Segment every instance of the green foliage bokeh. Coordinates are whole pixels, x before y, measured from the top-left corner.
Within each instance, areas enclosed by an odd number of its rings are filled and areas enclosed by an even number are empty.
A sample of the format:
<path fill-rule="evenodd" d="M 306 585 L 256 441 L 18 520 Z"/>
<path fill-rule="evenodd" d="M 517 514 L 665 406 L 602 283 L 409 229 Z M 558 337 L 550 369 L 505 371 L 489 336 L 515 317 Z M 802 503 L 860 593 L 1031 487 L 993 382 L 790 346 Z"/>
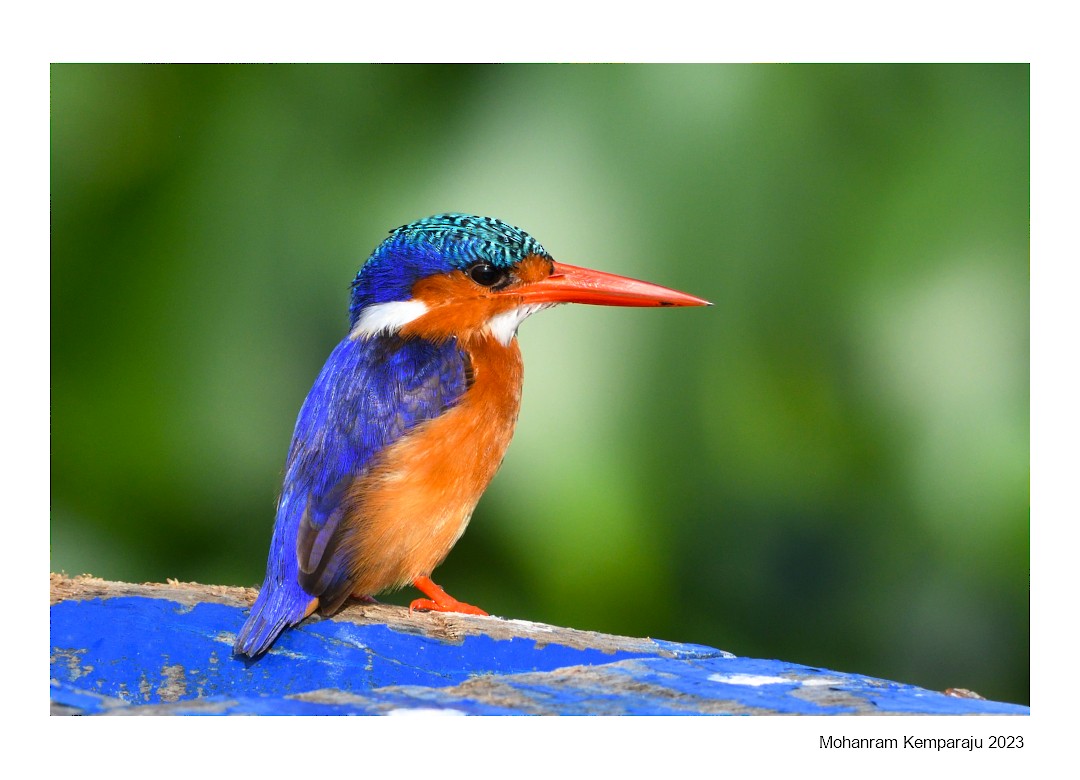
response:
<path fill-rule="evenodd" d="M 52 345 L 52 568 L 122 580 L 182 580 L 251 585 L 261 582 L 277 489 L 295 415 L 326 355 L 346 330 L 348 285 L 362 261 L 389 229 L 427 214 L 456 210 L 497 216 L 530 231 L 560 260 L 643 278 L 710 298 L 713 308 L 663 311 L 565 307 L 533 317 L 520 330 L 527 377 L 520 425 L 504 465 L 437 579 L 451 592 L 496 614 L 629 635 L 647 635 L 885 677 L 934 688 L 965 687 L 1000 700 L 1028 701 L 1028 293 L 1029 73 L 1027 65 L 748 66 L 596 65 L 470 66 L 55 66 L 51 73 Z"/>

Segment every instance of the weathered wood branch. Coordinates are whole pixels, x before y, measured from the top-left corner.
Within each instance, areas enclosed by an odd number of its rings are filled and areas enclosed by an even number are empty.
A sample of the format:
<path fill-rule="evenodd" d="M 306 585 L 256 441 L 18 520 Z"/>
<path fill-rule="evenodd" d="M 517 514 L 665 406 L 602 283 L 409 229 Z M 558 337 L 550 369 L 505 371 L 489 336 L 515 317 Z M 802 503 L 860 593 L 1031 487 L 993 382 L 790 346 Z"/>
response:
<path fill-rule="evenodd" d="M 404 709 L 435 709 L 473 714 L 1028 714 L 1027 707 L 929 691 L 908 685 L 783 662 L 743 658 L 713 648 L 649 639 L 623 637 L 495 617 L 410 612 L 403 606 L 354 604 L 329 619 L 312 618 L 285 634 L 264 657 L 254 661 L 233 657 L 230 646 L 256 594 L 253 589 L 174 582 L 141 585 L 51 574 L 51 710 L 56 714 L 377 714 Z"/>

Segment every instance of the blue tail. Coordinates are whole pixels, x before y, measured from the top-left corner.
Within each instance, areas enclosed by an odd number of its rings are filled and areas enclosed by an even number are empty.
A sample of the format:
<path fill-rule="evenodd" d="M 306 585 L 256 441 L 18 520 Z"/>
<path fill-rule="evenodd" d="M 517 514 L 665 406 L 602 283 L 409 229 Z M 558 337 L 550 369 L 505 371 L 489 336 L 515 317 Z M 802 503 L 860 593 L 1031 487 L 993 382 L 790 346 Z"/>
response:
<path fill-rule="evenodd" d="M 247 620 L 237 636 L 234 646 L 234 654 L 255 657 L 266 651 L 280 634 L 287 628 L 303 620 L 312 599 L 294 580 L 291 586 L 273 581 L 268 577 L 260 591 Z"/>
<path fill-rule="evenodd" d="M 275 526 L 267 567 L 266 577 L 247 620 L 237 636 L 234 646 L 234 654 L 254 657 L 264 653 L 285 629 L 303 620 L 315 596 L 305 591 L 298 581 L 298 565 L 296 551 L 296 523 L 278 522 Z M 289 512 L 291 502 L 283 500 L 278 515 Z"/>

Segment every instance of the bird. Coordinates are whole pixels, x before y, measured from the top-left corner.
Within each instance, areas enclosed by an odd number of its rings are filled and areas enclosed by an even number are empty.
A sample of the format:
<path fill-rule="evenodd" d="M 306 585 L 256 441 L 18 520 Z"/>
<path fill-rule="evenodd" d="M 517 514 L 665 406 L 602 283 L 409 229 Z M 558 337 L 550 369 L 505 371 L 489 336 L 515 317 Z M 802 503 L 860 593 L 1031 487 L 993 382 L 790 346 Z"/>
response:
<path fill-rule="evenodd" d="M 234 654 L 254 659 L 265 653 L 283 632 L 313 614 L 333 615 L 350 597 L 371 602 L 376 594 L 412 585 L 426 597 L 411 601 L 409 609 L 487 615 L 484 610 L 453 598 L 430 578 L 466 529 L 475 507 L 502 462 L 517 422 L 524 370 L 516 332 L 527 316 L 562 303 L 647 307 L 712 305 L 704 299 L 647 282 L 558 262 L 529 233 L 496 218 L 446 212 L 394 228 L 365 261 L 352 282 L 348 333 L 330 354 L 299 411 L 287 458 L 274 522 L 264 582 L 234 645 Z"/>

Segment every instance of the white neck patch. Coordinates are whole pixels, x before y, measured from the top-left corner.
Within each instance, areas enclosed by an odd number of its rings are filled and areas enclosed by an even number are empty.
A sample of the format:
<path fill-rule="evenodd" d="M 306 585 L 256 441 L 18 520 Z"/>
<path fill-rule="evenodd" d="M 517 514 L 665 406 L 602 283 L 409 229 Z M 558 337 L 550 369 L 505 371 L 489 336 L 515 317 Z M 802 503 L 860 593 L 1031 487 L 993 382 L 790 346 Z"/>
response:
<path fill-rule="evenodd" d="M 516 335 L 519 325 L 529 316 L 541 310 L 557 305 L 552 303 L 534 303 L 520 306 L 493 316 L 485 325 L 485 330 L 504 346 L 508 346 Z"/>
<path fill-rule="evenodd" d="M 419 318 L 428 312 L 428 306 L 420 300 L 413 299 L 405 301 L 395 301 L 369 305 L 364 308 L 350 334 L 350 338 L 354 340 L 360 338 L 375 336 L 381 333 L 394 333 L 407 324 Z"/>

